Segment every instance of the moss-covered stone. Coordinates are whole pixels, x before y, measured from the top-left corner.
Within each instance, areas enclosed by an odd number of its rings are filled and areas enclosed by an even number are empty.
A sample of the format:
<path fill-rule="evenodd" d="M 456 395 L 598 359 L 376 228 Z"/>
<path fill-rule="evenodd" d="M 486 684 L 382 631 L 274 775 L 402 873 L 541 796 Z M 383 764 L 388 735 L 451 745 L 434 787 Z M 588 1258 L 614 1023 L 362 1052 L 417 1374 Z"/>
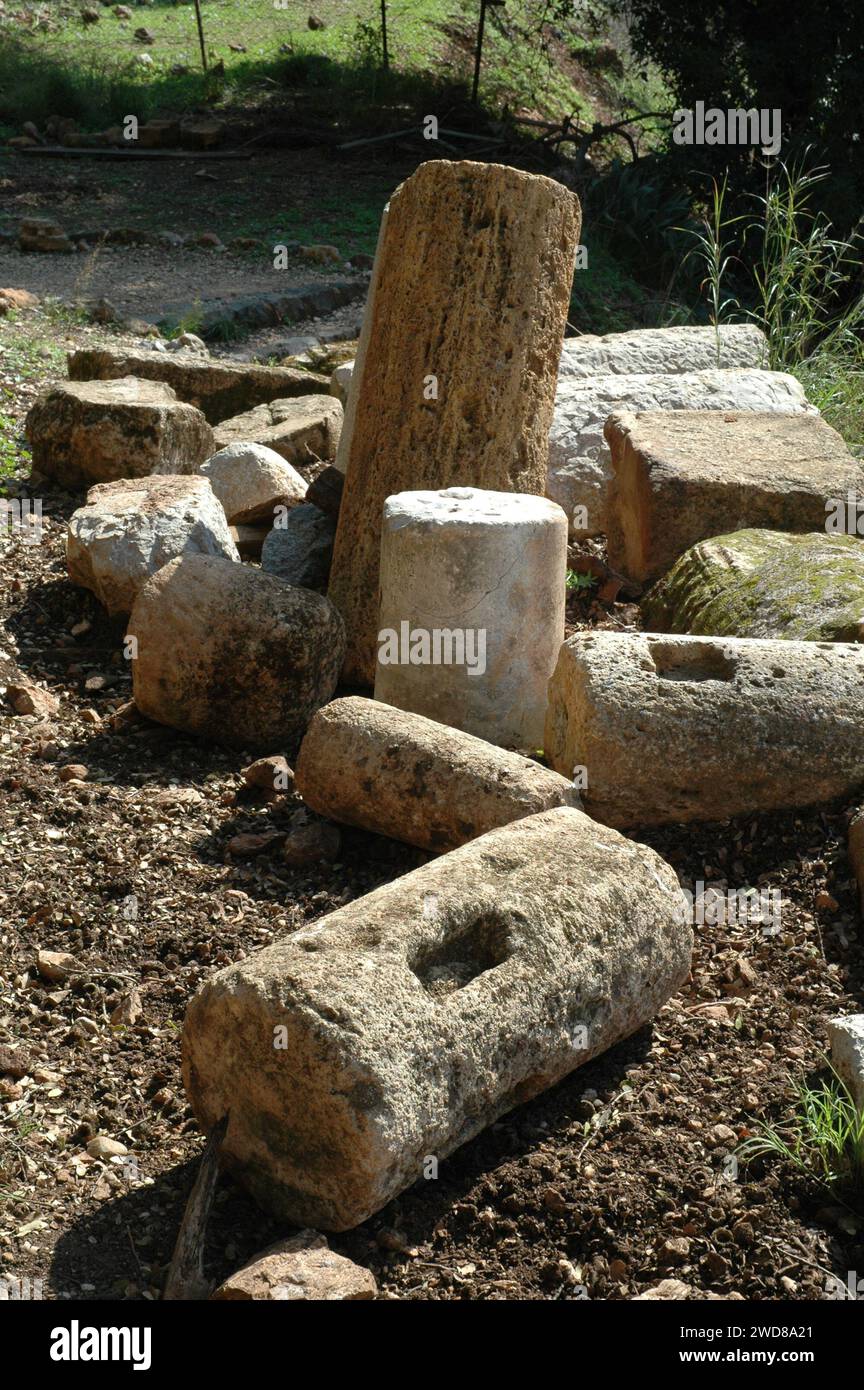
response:
<path fill-rule="evenodd" d="M 642 602 L 643 616 L 647 630 L 667 633 L 824 641 L 864 641 L 864 540 L 849 535 L 794 534 L 758 529 L 748 529 L 706 540 L 690 548 Z"/>

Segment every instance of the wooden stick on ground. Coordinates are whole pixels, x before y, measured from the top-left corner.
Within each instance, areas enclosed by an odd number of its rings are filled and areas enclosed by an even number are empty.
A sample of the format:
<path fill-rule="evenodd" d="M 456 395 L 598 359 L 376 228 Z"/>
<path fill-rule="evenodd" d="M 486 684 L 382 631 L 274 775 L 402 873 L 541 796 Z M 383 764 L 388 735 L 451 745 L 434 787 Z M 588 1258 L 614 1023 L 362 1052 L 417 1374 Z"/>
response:
<path fill-rule="evenodd" d="M 210 1287 L 203 1273 L 203 1259 L 207 1224 L 218 1180 L 220 1151 L 228 1126 L 228 1114 L 213 1127 L 208 1137 L 197 1174 L 188 1199 L 163 1293 L 163 1301 L 201 1300 L 209 1297 Z"/>

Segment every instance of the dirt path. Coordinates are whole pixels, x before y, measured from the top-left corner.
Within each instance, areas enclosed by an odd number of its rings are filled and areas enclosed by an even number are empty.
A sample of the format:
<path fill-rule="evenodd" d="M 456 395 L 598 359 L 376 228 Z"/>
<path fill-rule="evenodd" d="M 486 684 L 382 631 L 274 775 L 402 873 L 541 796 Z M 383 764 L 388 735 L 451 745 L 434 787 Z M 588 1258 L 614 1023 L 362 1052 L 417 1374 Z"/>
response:
<path fill-rule="evenodd" d="M 283 293 L 288 286 L 351 278 L 343 263 L 357 252 L 373 252 L 381 212 L 390 193 L 410 170 L 410 164 L 379 159 L 367 165 L 344 165 L 322 152 L 297 151 L 259 157 L 247 163 L 199 165 L 195 162 L 128 167 L 109 163 L 95 167 L 85 161 L 37 160 L 19 156 L 4 160 L 0 182 L 0 231 L 11 237 L 24 216 L 54 217 L 68 233 L 125 229 L 190 236 L 213 232 L 226 245 L 238 236 L 258 239 L 259 248 L 240 253 L 198 249 L 103 245 L 95 251 L 69 254 L 22 254 L 8 244 L 0 245 L 0 283 L 65 300 L 107 297 L 123 315 L 155 321 L 164 307 L 228 297 Z M 284 270 L 273 269 L 273 246 L 291 242 L 334 244 L 344 261 L 324 269 L 294 258 Z"/>

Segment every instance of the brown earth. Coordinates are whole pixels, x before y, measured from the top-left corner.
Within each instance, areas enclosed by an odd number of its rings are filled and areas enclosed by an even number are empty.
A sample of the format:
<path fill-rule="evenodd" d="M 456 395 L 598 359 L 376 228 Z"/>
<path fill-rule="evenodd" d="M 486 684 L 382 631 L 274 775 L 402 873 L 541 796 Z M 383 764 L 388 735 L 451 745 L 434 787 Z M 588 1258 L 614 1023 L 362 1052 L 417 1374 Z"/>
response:
<path fill-rule="evenodd" d="M 0 635 L 0 682 L 39 680 L 60 700 L 58 712 L 42 721 L 4 709 L 0 751 L 0 1061 L 8 1068 L 0 1081 L 0 1275 L 42 1278 L 46 1297 L 158 1299 L 202 1143 L 186 1107 L 179 1076 L 179 1036 L 187 1000 L 205 976 L 425 861 L 423 853 L 362 832 L 345 830 L 339 861 L 316 869 L 293 870 L 281 859 L 278 837 L 256 858 L 231 854 L 235 835 L 284 831 L 293 801 L 269 806 L 243 786 L 240 771 L 250 758 L 145 722 L 112 723 L 131 688 L 118 626 L 64 576 L 63 525 L 78 500 L 60 492 L 44 495 L 45 539 L 38 547 L 0 539 L 4 631 Z M 755 816 L 724 824 L 655 829 L 644 835 L 692 888 L 694 880 L 783 890 L 782 934 L 766 938 L 755 924 L 698 927 L 692 982 L 644 1031 L 498 1123 L 354 1232 L 332 1238 L 332 1247 L 373 1270 L 385 1297 L 420 1299 L 525 1299 L 628 1298 L 673 1275 L 701 1291 L 772 1300 L 822 1298 L 827 1274 L 864 1268 L 864 1213 L 849 1194 L 832 1194 L 780 1162 L 760 1160 L 730 1182 L 723 1177 L 725 1156 L 759 1121 L 786 1122 L 798 1082 L 822 1072 L 827 1017 L 862 1007 L 861 921 L 846 851 L 846 805 L 800 813 Z M 227 1179 L 221 1183 L 207 1246 L 207 1274 L 215 1283 L 285 1231 Z M 639 610 L 580 591 L 570 602 L 570 625 L 632 626 Z M 97 1133 L 122 1142 L 136 1161 L 137 1173 L 88 1157 L 85 1145 Z M 71 952 L 82 972 L 56 984 L 42 978 L 35 963 L 38 950 Z M 39 382 L 5 377 L 6 411 L 18 426 Z M 87 780 L 61 780 L 65 764 L 84 764 Z M 93 341 L 93 330 L 67 329 L 63 335 L 78 345 Z"/>

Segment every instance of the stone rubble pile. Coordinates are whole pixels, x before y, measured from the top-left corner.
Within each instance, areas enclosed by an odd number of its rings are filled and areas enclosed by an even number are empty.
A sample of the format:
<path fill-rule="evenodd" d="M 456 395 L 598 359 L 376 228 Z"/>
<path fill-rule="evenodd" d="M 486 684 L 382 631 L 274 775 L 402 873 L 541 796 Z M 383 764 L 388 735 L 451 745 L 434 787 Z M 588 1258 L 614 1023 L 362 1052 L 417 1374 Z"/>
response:
<path fill-rule="evenodd" d="M 126 613 L 136 707 L 155 721 L 259 755 L 246 780 L 274 797 L 274 769 L 283 769 L 303 803 L 278 841 L 289 869 L 337 858 L 345 826 L 390 836 L 437 858 L 209 979 L 190 1005 L 183 1037 L 184 1085 L 205 1131 L 230 1111 L 224 1158 L 263 1205 L 289 1221 L 343 1231 L 368 1217 L 486 1125 L 650 1021 L 687 978 L 692 932 L 675 872 L 623 829 L 809 805 L 858 792 L 864 782 L 864 541 L 825 532 L 833 502 L 864 490 L 863 470 L 789 376 L 766 369 L 765 338 L 752 326 L 651 330 L 562 341 L 581 215 L 577 199 L 554 181 L 499 166 L 429 161 L 396 191 L 385 213 L 358 352 L 332 374 L 213 361 L 190 340 L 171 353 L 89 349 L 69 357 L 69 380 L 38 399 L 26 421 L 36 471 L 70 490 L 93 486 L 68 523 L 68 574 L 114 613 Z M 260 1256 L 223 1285 L 217 1298 L 371 1298 L 375 1286 L 307 1231 Z M 649 590 L 642 599 L 643 632 L 592 629 L 564 640 L 568 531 L 606 535 L 611 569 Z M 835 1057 L 855 1096 L 862 1070 L 860 1017 L 836 1022 Z M 850 852 L 864 889 L 864 815 L 850 825 Z"/>
<path fill-rule="evenodd" d="M 211 426 L 271 401 L 311 394 L 322 394 L 328 390 L 327 378 L 296 368 L 237 363 L 181 352 L 169 354 L 156 351 L 119 351 L 109 348 L 88 348 L 74 351 L 68 355 L 68 377 L 74 381 L 110 380 L 130 376 L 138 379 L 163 382 L 172 388 L 180 399 L 198 406 Z"/>

